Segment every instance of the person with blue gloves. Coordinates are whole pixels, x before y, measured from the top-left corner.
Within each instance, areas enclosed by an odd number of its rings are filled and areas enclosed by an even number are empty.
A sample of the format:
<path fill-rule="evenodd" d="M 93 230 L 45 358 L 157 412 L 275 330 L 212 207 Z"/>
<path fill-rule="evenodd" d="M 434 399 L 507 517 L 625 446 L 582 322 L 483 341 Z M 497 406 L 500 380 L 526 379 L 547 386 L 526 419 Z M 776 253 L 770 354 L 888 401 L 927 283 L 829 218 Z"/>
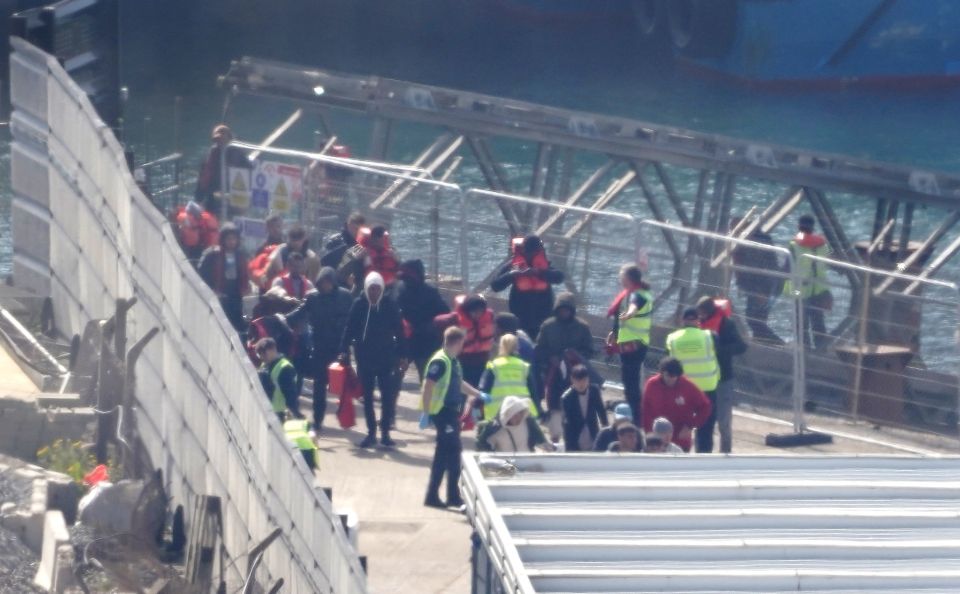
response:
<path fill-rule="evenodd" d="M 460 436 L 460 418 L 468 394 L 489 403 L 491 395 L 480 392 L 464 381 L 458 357 L 463 347 L 465 334 L 460 327 L 449 327 L 444 333 L 442 348 L 434 354 L 428 363 L 422 388 L 420 429 L 425 430 L 432 422 L 437 429 L 436 444 L 424 505 L 437 508 L 458 507 L 463 505 L 458 486 L 461 469 L 462 446 Z M 445 473 L 446 477 L 447 498 L 445 503 L 439 496 L 439 489 Z"/>

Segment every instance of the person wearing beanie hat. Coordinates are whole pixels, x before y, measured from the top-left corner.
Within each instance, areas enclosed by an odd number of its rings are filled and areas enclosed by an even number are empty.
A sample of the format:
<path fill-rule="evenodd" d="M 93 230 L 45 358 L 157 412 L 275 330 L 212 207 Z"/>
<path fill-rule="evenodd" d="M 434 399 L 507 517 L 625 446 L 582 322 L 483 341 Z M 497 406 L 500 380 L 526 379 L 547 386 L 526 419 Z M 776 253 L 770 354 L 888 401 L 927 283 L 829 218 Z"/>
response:
<path fill-rule="evenodd" d="M 712 415 L 712 403 L 700 389 L 684 375 L 685 368 L 676 358 L 666 357 L 660 360 L 659 373 L 648 379 L 643 390 L 642 411 L 640 416 L 644 419 L 644 427 L 648 433 L 652 431 L 654 421 L 661 417 L 668 419 L 674 426 L 672 441 L 686 452 L 690 450 L 693 433 L 695 429 L 699 437 L 700 430 Z"/>
<path fill-rule="evenodd" d="M 313 399 L 314 427 L 319 432 L 322 428 L 326 410 L 329 365 L 335 361 L 341 352 L 340 346 L 353 301 L 349 292 L 337 284 L 336 270 L 326 266 L 320 269 L 315 284 L 315 290 L 307 294 L 302 304 L 287 316 L 288 323 L 295 328 L 309 324 L 312 347 L 310 366 L 314 380 Z M 304 349 L 308 345 L 301 345 Z"/>
<path fill-rule="evenodd" d="M 231 223 L 225 223 L 221 229 L 218 245 L 206 249 L 201 257 L 198 270 L 204 280 L 217 295 L 227 318 L 238 332 L 243 332 L 247 326 L 243 316 L 243 297 L 251 291 L 247 273 L 247 257 L 240 244 L 240 234 L 238 228 Z"/>
<path fill-rule="evenodd" d="M 427 362 L 441 346 L 442 340 L 434 321 L 435 316 L 449 313 L 450 309 L 437 288 L 426 281 L 426 271 L 421 259 L 403 261 L 399 267 L 397 291 L 397 301 L 409 331 L 409 342 L 410 356 L 422 382 Z"/>
<path fill-rule="evenodd" d="M 509 310 L 518 317 L 521 328 L 531 337 L 536 337 L 544 320 L 548 317 L 553 306 L 554 297 L 552 285 L 563 283 L 565 276 L 563 272 L 553 267 L 548 260 L 541 238 L 535 235 L 529 235 L 523 238 L 514 238 L 511 242 L 511 259 L 497 273 L 491 284 L 491 289 L 495 292 L 501 292 L 509 287 Z"/>
<path fill-rule="evenodd" d="M 661 453 L 680 454 L 684 453 L 682 449 L 672 442 L 674 430 L 672 422 L 665 417 L 659 417 L 654 420 L 651 431 L 646 435 L 644 451 L 648 453 Z"/>
<path fill-rule="evenodd" d="M 544 321 L 537 338 L 535 359 L 545 394 L 537 394 L 538 398 L 546 397 L 550 410 L 555 410 L 559 407 L 561 394 L 570 386 L 569 371 L 575 364 L 583 364 L 589 366 L 588 362 L 594 353 L 592 332 L 587 324 L 577 317 L 576 299 L 572 293 L 564 292 L 559 295 L 553 310 L 553 316 Z M 598 378 L 593 376 L 594 383 L 599 383 Z"/>
<path fill-rule="evenodd" d="M 392 298 L 385 294 L 385 284 L 382 276 L 376 271 L 367 274 L 364 280 L 362 293 L 353 303 L 349 312 L 340 346 L 341 360 L 349 362 L 349 351 L 352 346 L 356 358 L 357 372 L 363 388 L 364 398 L 364 409 L 368 435 L 359 445 L 362 449 L 376 445 L 377 421 L 374 406 L 374 389 L 379 388 L 381 399 L 381 444 L 391 448 L 395 443 L 390 436 L 390 429 L 393 423 L 396 409 L 396 400 L 401 379 L 400 370 L 406 367 L 406 341 L 400 309 Z"/>
<path fill-rule="evenodd" d="M 701 453 L 710 453 L 713 449 L 713 434 L 716 423 L 717 403 L 717 390 L 721 377 L 720 365 L 717 356 L 717 335 L 710 331 L 699 328 L 699 318 L 696 308 L 685 308 L 682 317 L 683 327 L 668 335 L 665 344 L 669 355 L 675 358 L 682 364 L 687 378 L 708 397 L 711 403 L 711 414 L 704 424 L 698 428 L 696 436 L 696 452 Z"/>

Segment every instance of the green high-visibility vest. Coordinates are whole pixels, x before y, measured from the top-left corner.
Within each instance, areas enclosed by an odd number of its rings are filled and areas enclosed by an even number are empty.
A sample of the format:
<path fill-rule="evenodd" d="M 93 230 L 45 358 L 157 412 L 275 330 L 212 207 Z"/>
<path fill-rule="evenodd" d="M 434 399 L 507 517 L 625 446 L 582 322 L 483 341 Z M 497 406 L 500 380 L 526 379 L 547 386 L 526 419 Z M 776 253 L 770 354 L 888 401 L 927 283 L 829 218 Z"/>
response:
<path fill-rule="evenodd" d="M 667 337 L 666 344 L 669 354 L 677 359 L 682 363 L 684 370 L 684 375 L 704 392 L 715 390 L 720 380 L 720 369 L 714 349 L 713 337 L 710 331 L 694 327 L 686 327 L 675 331 Z"/>
<path fill-rule="evenodd" d="M 285 422 L 283 426 L 287 440 L 303 451 L 312 451 L 317 449 L 315 443 L 309 434 L 308 427 L 308 421 L 303 419 L 293 419 Z"/>
<path fill-rule="evenodd" d="M 803 284 L 799 291 L 801 298 L 806 299 L 828 291 L 830 287 L 827 283 L 827 265 L 803 256 L 807 254 L 825 257 L 829 255 L 829 247 L 825 244 L 815 248 L 805 247 L 797 244 L 796 240 L 791 240 L 789 245 L 797 270 L 798 275 L 803 279 Z M 785 295 L 791 295 L 795 289 L 789 279 L 784 286 Z"/>
<path fill-rule="evenodd" d="M 272 408 L 275 413 L 284 413 L 287 408 L 286 399 L 280 387 L 279 378 L 284 369 L 290 368 L 295 370 L 294 366 L 286 358 L 281 357 L 273 367 L 270 372 L 270 377 L 273 384 L 273 391 L 271 399 Z"/>
<path fill-rule="evenodd" d="M 621 344 L 638 340 L 649 345 L 652 322 L 652 311 L 653 299 L 651 293 L 645 290 L 639 290 L 621 300 L 619 313 L 623 315 L 629 308 L 633 295 L 638 295 L 645 300 L 644 306 L 638 310 L 634 316 L 625 321 L 620 321 L 617 337 L 617 343 Z"/>
<path fill-rule="evenodd" d="M 443 361 L 445 365 L 444 375 L 439 379 L 435 383 L 429 406 L 428 414 L 433 415 L 438 414 L 443 407 L 444 401 L 448 391 L 453 373 L 454 366 L 457 366 L 458 371 L 457 376 L 462 378 L 462 374 L 459 370 L 459 361 L 448 356 L 443 349 L 439 349 L 431 358 L 427 365 L 427 369 L 435 361 Z M 422 398 L 420 407 L 422 408 Z"/>
<path fill-rule="evenodd" d="M 493 373 L 494 383 L 490 393 L 492 401 L 484 405 L 484 418 L 488 420 L 494 419 L 498 413 L 503 401 L 507 396 L 530 397 L 527 381 L 530 369 L 530 365 L 518 357 L 514 356 L 498 357 L 487 364 L 487 369 Z"/>

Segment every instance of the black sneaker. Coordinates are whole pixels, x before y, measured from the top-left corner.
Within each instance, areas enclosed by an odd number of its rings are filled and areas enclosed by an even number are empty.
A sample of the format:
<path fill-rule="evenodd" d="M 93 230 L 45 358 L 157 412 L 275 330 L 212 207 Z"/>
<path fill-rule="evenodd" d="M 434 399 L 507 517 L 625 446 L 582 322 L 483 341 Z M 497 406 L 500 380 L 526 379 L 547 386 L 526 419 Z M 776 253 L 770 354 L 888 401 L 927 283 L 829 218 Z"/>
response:
<path fill-rule="evenodd" d="M 387 434 L 381 438 L 381 444 L 385 447 L 394 447 L 397 443 Z"/>
<path fill-rule="evenodd" d="M 371 448 L 375 446 L 377 442 L 375 434 L 369 434 L 360 442 L 359 447 L 362 448 Z"/>
<path fill-rule="evenodd" d="M 441 500 L 437 497 L 433 497 L 427 496 L 424 502 L 424 506 L 440 509 L 446 509 L 447 505 Z"/>

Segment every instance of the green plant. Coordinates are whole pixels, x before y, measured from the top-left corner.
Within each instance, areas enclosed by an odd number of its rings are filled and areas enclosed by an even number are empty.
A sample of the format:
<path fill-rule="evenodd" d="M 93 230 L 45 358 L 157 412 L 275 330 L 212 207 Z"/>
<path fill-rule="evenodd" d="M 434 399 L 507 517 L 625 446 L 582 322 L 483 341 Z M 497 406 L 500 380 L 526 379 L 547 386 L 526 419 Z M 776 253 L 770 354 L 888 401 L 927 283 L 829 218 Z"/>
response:
<path fill-rule="evenodd" d="M 68 475 L 77 483 L 82 484 L 84 475 L 92 470 L 97 464 L 96 459 L 83 442 L 58 439 L 52 443 L 39 449 L 37 455 L 39 462 L 46 468 Z"/>

